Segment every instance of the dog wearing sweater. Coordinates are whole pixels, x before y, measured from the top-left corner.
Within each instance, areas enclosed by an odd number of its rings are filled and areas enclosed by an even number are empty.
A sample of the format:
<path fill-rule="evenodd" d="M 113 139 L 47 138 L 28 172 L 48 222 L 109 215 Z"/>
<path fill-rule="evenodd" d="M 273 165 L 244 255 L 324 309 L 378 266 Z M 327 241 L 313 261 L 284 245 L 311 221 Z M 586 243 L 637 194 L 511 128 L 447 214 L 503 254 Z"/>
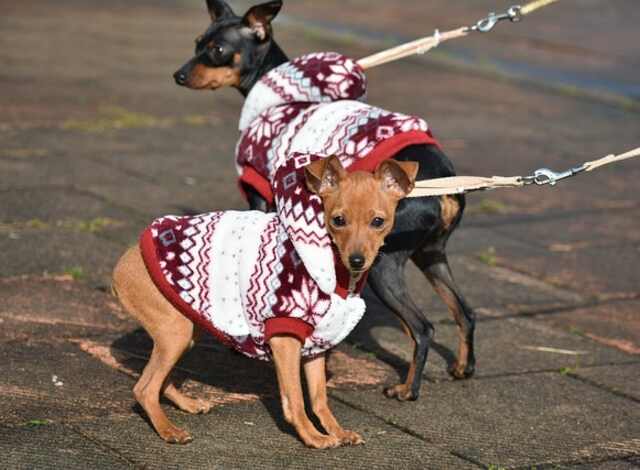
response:
<path fill-rule="evenodd" d="M 373 173 L 361 171 L 347 173 L 337 157 L 319 158 L 307 155 L 296 158 L 303 176 L 290 183 L 291 189 L 299 194 L 307 190 L 321 205 L 320 219 L 330 233 L 335 265 L 336 290 L 330 295 L 325 294 L 300 260 L 278 216 L 257 211 L 237 212 L 217 212 L 187 217 L 168 216 L 156 220 L 144 231 L 139 245 L 129 249 L 118 262 L 113 273 L 113 289 L 125 309 L 140 322 L 155 343 L 150 358 L 133 390 L 134 396 L 147 414 L 155 430 L 166 442 L 183 444 L 193 440 L 188 432 L 172 424 L 158 403 L 161 393 L 183 411 L 196 414 L 209 412 L 210 405 L 204 401 L 186 396 L 171 381 L 170 372 L 185 351 L 192 347 L 200 331 L 205 330 L 246 356 L 274 361 L 284 416 L 307 446 L 320 449 L 364 443 L 360 434 L 342 428 L 328 407 L 324 352 L 346 337 L 364 314 L 364 303 L 359 297 L 366 275 L 393 226 L 397 203 L 412 190 L 418 168 L 415 162 L 383 161 Z M 301 367 L 305 374 L 312 409 L 326 433 L 320 432 L 306 415 L 301 382 Z"/>
<path fill-rule="evenodd" d="M 313 224 L 305 217 L 307 206 L 296 212 L 299 202 L 294 194 L 287 191 L 291 162 L 297 153 L 339 155 L 343 165 L 349 171 L 361 170 L 373 171 L 381 161 L 420 162 L 417 180 L 454 176 L 454 169 L 424 120 L 364 104 L 366 77 L 357 62 L 337 53 L 308 54 L 290 61 L 273 38 L 272 22 L 282 7 L 281 0 L 272 1 L 251 7 L 243 17 L 238 16 L 224 0 L 206 0 L 212 24 L 196 40 L 195 55 L 174 74 L 175 83 L 192 89 L 214 90 L 224 86 L 233 86 L 246 97 L 240 120 L 241 135 L 235 152 L 241 187 L 252 209 L 278 211 L 302 260 L 323 291 L 331 292 L 336 281 L 324 275 L 331 271 L 320 252 L 328 252 L 329 236 L 324 228 Z M 402 400 L 415 400 L 419 396 L 422 376 L 434 330 L 433 326 L 411 298 L 404 274 L 406 262 L 411 259 L 422 272 L 449 309 L 458 327 L 458 358 L 450 364 L 449 372 L 456 379 L 470 378 L 475 370 L 474 342 L 475 316 L 453 278 L 446 255 L 447 241 L 461 220 L 465 205 L 464 195 L 451 196 L 407 198 L 399 202 L 395 224 L 368 275 L 369 285 L 376 295 L 401 321 L 414 343 L 413 359 L 405 381 L 385 389 L 386 396 Z"/>

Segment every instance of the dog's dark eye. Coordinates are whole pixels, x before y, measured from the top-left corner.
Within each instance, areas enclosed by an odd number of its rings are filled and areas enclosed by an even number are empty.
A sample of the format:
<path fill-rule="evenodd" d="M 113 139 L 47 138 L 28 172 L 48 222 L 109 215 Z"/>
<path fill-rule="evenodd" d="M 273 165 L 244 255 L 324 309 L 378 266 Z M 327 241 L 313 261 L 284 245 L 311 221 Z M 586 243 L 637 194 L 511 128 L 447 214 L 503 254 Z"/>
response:
<path fill-rule="evenodd" d="M 379 217 L 374 217 L 370 225 L 374 228 L 380 228 L 384 226 L 385 221 L 383 218 Z"/>
<path fill-rule="evenodd" d="M 335 227 L 344 227 L 346 224 L 346 220 L 343 216 L 337 215 L 339 216 L 334 216 L 332 219 L 332 225 Z"/>
<path fill-rule="evenodd" d="M 216 56 L 221 56 L 223 53 L 223 47 L 218 45 L 211 47 L 211 53 Z"/>

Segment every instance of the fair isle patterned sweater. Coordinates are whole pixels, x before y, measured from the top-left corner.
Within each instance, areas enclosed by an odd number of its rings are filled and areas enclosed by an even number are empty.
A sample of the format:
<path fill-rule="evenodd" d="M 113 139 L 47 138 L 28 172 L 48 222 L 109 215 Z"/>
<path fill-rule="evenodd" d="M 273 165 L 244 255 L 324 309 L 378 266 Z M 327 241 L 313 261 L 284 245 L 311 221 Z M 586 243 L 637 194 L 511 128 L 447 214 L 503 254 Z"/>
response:
<path fill-rule="evenodd" d="M 407 146 L 418 144 L 438 145 L 424 120 L 371 106 L 363 102 L 366 91 L 366 80 L 363 70 L 356 62 L 340 54 L 328 52 L 308 54 L 284 64 L 269 72 L 252 88 L 245 101 L 240 120 L 241 136 L 236 148 L 236 161 L 241 183 L 251 186 L 269 202 L 274 203 L 287 234 L 309 273 L 324 293 L 332 293 L 336 288 L 330 238 L 324 225 L 322 205 L 318 197 L 309 192 L 304 183 L 303 167 L 311 161 L 311 155 L 323 157 L 337 155 L 348 171 L 362 170 L 373 171 L 381 161 L 390 158 Z"/>
<path fill-rule="evenodd" d="M 295 335 L 303 344 L 303 356 L 316 355 L 339 343 L 356 325 L 364 313 L 364 302 L 357 296 L 365 282 L 364 276 L 354 286 L 336 254 L 324 224 L 321 200 L 307 190 L 304 179 L 304 167 L 317 158 L 338 155 L 346 169 L 373 171 L 378 164 L 408 145 L 437 143 L 423 120 L 369 106 L 362 102 L 366 88 L 366 80 L 362 70 L 354 61 L 336 53 L 307 54 L 277 68 L 264 76 L 247 97 L 240 121 L 241 137 L 237 147 L 237 163 L 241 182 L 252 186 L 278 209 L 277 215 L 254 212 L 215 212 L 192 217 L 164 217 L 157 220 L 143 233 L 140 244 L 145 264 L 156 286 L 175 307 L 198 325 L 245 355 L 262 359 L 270 359 L 269 338 L 277 334 Z"/>
<path fill-rule="evenodd" d="M 267 340 L 278 333 L 296 336 L 303 345 L 302 355 L 309 356 L 317 355 L 336 345 L 346 337 L 362 317 L 366 306 L 358 295 L 366 281 L 363 277 L 357 284 L 350 286 L 349 273 L 336 258 L 337 286 L 335 292 L 324 293 L 309 275 L 294 248 L 276 214 L 266 214 L 255 211 L 226 211 L 183 217 L 168 216 L 156 220 L 144 231 L 140 243 L 143 259 L 153 281 L 160 291 L 182 314 L 226 344 L 247 356 L 267 360 L 271 359 Z"/>

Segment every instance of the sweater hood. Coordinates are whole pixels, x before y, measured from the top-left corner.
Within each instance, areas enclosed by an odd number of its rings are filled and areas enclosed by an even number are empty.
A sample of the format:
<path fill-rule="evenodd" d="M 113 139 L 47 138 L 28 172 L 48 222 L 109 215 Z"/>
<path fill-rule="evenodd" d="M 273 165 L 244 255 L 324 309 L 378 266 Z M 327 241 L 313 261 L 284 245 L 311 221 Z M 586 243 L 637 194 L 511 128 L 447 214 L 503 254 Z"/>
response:
<path fill-rule="evenodd" d="M 366 78 L 363 70 L 354 60 L 336 52 L 324 52 L 304 55 L 281 65 L 264 75 L 252 89 L 247 96 L 242 110 L 239 127 L 241 132 L 247 129 L 256 118 L 267 109 L 285 104 L 298 103 L 327 103 L 340 100 L 364 100 L 366 93 Z M 297 85 L 291 88 L 292 83 Z"/>

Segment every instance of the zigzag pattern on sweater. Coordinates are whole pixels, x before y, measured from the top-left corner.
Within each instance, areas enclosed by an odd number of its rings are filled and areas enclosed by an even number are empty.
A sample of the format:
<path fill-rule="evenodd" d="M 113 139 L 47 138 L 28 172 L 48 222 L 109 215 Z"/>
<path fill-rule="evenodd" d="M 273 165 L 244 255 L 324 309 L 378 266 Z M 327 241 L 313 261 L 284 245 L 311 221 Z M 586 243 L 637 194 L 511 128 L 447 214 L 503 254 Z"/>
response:
<path fill-rule="evenodd" d="M 337 295 L 324 293 L 310 276 L 288 237 L 285 229 L 277 215 L 253 211 L 240 212 L 228 211 L 183 217 L 167 216 L 156 220 L 144 232 L 141 243 L 143 257 L 152 279 L 162 293 L 184 314 L 201 327 L 245 355 L 266 360 L 270 358 L 270 351 L 265 341 L 265 323 L 274 318 L 299 320 L 309 327 L 311 334 L 304 340 L 303 351 L 305 355 L 318 354 L 337 344 L 336 339 L 348 334 L 363 314 L 364 305 L 359 297 L 342 298 Z"/>

